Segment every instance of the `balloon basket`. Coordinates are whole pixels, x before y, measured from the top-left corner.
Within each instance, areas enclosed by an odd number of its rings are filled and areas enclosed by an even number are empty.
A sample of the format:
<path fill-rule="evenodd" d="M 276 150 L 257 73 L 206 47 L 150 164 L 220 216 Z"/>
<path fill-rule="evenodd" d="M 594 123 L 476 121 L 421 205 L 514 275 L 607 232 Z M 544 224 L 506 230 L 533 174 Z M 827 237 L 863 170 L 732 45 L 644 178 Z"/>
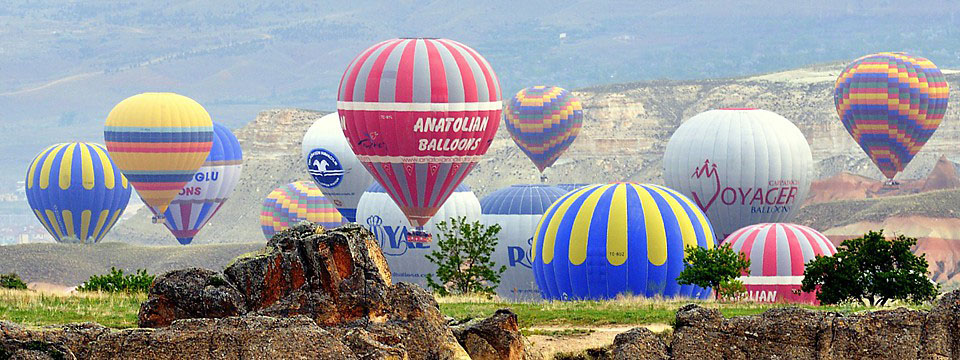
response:
<path fill-rule="evenodd" d="M 542 173 L 541 172 L 540 179 L 541 183 L 545 183 L 547 180 L 547 176 Z"/>
<path fill-rule="evenodd" d="M 432 235 L 428 233 L 421 229 L 410 231 L 407 233 L 406 240 L 413 243 L 430 243 L 432 240 Z"/>
<path fill-rule="evenodd" d="M 152 219 L 151 218 L 153 224 L 162 224 L 165 222 L 165 218 L 162 216 L 153 216 Z"/>
<path fill-rule="evenodd" d="M 887 190 L 894 190 L 899 189 L 900 184 L 898 181 L 891 179 L 884 182 L 882 189 Z"/>

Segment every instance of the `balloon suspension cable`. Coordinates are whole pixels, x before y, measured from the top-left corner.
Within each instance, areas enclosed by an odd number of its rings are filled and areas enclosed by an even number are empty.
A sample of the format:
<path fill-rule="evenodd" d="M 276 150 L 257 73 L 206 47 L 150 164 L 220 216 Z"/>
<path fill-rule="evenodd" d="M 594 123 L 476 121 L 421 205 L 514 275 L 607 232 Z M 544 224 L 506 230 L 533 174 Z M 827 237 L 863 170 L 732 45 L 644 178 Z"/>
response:
<path fill-rule="evenodd" d="M 423 226 L 419 226 L 414 230 L 408 232 L 406 237 L 408 242 L 417 243 L 428 243 L 432 241 L 432 235 L 423 230 Z"/>

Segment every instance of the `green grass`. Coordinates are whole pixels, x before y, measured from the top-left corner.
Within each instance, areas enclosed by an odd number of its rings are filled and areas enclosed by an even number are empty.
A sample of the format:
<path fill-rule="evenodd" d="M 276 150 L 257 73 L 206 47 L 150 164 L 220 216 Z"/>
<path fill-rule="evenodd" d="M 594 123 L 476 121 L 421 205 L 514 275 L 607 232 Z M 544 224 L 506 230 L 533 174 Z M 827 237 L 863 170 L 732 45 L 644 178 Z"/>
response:
<path fill-rule="evenodd" d="M 638 297 L 625 297 L 609 301 L 586 301 L 515 303 L 477 297 L 454 296 L 438 298 L 441 312 L 458 320 L 487 317 L 493 314 L 497 309 L 509 308 L 518 314 L 521 329 L 542 326 L 564 326 L 575 327 L 569 331 L 559 330 L 527 329 L 531 331 L 555 332 L 557 336 L 587 335 L 589 330 L 574 328 L 609 325 L 673 324 L 677 308 L 693 301 L 705 307 L 719 309 L 725 317 L 754 315 L 770 309 L 788 306 L 784 304 L 720 303 L 709 301 L 647 299 Z M 0 320 L 6 320 L 30 326 L 39 326 L 92 321 L 113 328 L 136 328 L 139 305 L 146 300 L 146 295 L 141 293 L 77 293 L 61 295 L 37 292 L 30 290 L 0 290 Z M 847 313 L 877 309 L 853 305 L 816 307 L 807 305 L 802 307 L 817 310 L 823 310 Z M 927 309 L 929 306 L 910 306 L 914 309 Z"/>
<path fill-rule="evenodd" d="M 30 326 L 40 326 L 93 321 L 112 328 L 127 328 L 136 327 L 140 303 L 146 300 L 146 294 L 110 293 L 79 293 L 63 295 L 44 293 L 27 290 L 0 290 L 0 319 L 14 322 Z"/>

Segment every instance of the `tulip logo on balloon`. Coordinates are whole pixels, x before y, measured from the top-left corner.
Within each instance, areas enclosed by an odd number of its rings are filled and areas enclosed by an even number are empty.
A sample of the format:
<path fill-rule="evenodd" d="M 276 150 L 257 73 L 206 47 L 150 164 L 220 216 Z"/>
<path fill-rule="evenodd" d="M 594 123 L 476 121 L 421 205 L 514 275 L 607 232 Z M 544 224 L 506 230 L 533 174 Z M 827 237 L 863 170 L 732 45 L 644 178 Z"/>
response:
<path fill-rule="evenodd" d="M 344 170 L 341 163 L 333 153 L 325 149 L 315 149 L 308 154 L 308 171 L 318 185 L 327 188 L 333 188 L 338 186 L 341 182 L 345 174 Z"/>

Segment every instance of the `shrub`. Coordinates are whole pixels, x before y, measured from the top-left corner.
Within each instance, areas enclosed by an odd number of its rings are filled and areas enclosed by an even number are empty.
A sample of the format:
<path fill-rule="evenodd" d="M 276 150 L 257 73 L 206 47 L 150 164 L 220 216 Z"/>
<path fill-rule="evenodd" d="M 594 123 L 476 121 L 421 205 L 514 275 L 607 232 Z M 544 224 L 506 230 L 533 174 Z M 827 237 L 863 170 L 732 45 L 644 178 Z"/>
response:
<path fill-rule="evenodd" d="M 8 274 L 0 274 L 0 288 L 11 289 L 27 289 L 26 283 L 15 273 L 10 273 Z"/>
<path fill-rule="evenodd" d="M 743 254 L 733 250 L 729 243 L 709 249 L 697 246 L 690 246 L 686 248 L 684 260 L 686 266 L 677 277 L 677 283 L 685 285 L 692 284 L 704 288 L 712 288 L 717 299 L 724 294 L 721 284 L 730 282 L 738 278 L 743 273 L 749 273 L 750 260 Z"/>
<path fill-rule="evenodd" d="M 425 256 L 433 263 L 437 265 L 436 279 L 429 273 L 426 278 L 429 287 L 440 295 L 477 293 L 475 294 L 492 295 L 500 281 L 500 275 L 506 270 L 506 266 L 501 266 L 498 270 L 495 263 L 492 259 L 492 254 L 498 242 L 499 225 L 485 226 L 478 222 L 468 223 L 464 217 L 460 217 L 440 222 L 437 226 L 439 231 L 437 245 L 438 249 Z"/>
<path fill-rule="evenodd" d="M 819 256 L 807 263 L 801 288 L 805 292 L 816 292 L 817 299 L 823 304 L 835 304 L 848 301 L 856 301 L 863 304 L 867 301 L 870 306 L 884 305 L 890 300 L 908 301 L 914 303 L 920 303 L 935 299 L 941 287 L 928 278 L 928 263 L 924 255 L 917 256 L 909 250 L 916 245 L 917 239 L 900 235 L 889 240 L 884 238 L 882 230 L 878 232 L 870 231 L 859 238 L 844 240 L 835 255 L 826 257 Z"/>
<path fill-rule="evenodd" d="M 138 269 L 135 274 L 124 274 L 122 269 L 117 269 L 111 266 L 110 273 L 103 275 L 93 275 L 76 289 L 82 291 L 122 292 L 147 292 L 155 277 L 147 273 L 146 269 Z"/>

